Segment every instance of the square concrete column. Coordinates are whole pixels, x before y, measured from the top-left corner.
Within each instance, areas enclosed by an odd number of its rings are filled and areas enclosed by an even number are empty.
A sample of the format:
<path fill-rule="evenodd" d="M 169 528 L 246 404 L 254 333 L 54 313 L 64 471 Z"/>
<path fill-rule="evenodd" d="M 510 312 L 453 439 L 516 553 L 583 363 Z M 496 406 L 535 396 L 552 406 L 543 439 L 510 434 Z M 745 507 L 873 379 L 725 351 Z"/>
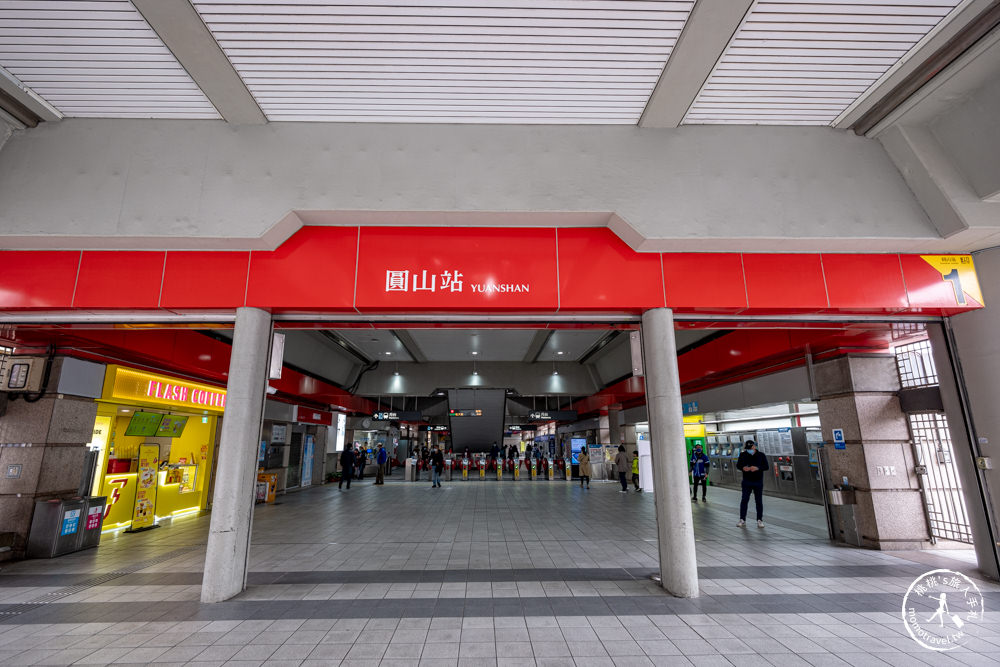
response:
<path fill-rule="evenodd" d="M 688 475 L 688 463 L 685 444 L 681 397 L 672 311 L 666 307 L 645 311 L 642 317 L 642 344 L 645 373 L 645 385 L 650 431 L 651 451 L 661 582 L 666 591 L 678 597 L 698 597 L 698 577 Z"/>
<path fill-rule="evenodd" d="M 272 327 L 270 313 L 254 308 L 239 308 L 237 312 L 228 379 L 226 403 L 219 449 L 216 477 L 201 596 L 202 602 L 220 602 L 233 597 L 245 590 L 253 514 L 255 483 L 268 371 Z"/>
<path fill-rule="evenodd" d="M 823 438 L 827 442 L 833 442 L 833 429 L 843 429 L 846 442 L 844 450 L 827 447 L 830 477 L 833 484 L 841 484 L 844 476 L 855 490 L 854 517 L 862 546 L 885 550 L 918 549 L 929 542 L 930 536 L 917 477 L 907 418 L 900 406 L 898 392 L 900 387 L 895 357 L 891 355 L 849 355 L 814 365 L 814 373 Z M 835 516 L 835 524 L 841 532 L 840 517 Z"/>

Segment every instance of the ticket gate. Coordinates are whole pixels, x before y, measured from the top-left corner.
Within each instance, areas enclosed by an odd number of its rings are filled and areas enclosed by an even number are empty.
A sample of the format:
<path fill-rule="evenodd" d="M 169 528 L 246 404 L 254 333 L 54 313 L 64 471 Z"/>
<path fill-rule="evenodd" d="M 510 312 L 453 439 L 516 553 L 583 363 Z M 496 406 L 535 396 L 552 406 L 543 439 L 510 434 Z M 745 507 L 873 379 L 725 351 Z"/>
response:
<path fill-rule="evenodd" d="M 463 458 L 461 463 L 462 469 L 462 481 L 468 481 L 469 475 L 469 468 L 470 462 L 468 458 Z"/>
<path fill-rule="evenodd" d="M 554 480 L 554 467 L 552 458 L 546 458 L 544 464 L 547 475 L 547 479 L 550 481 Z"/>
<path fill-rule="evenodd" d="M 714 438 L 710 436 L 710 443 L 708 446 L 708 455 L 710 460 L 709 469 L 709 482 L 713 485 L 720 485 L 722 472 L 720 446 L 717 442 L 714 442 Z"/>
<path fill-rule="evenodd" d="M 512 465 L 513 480 L 515 481 L 519 480 L 520 466 L 520 459 L 514 459 L 511 461 Z"/>
<path fill-rule="evenodd" d="M 496 476 L 497 481 L 502 481 L 503 479 L 504 463 L 502 459 L 501 459 L 496 462 L 495 468 Z"/>
<path fill-rule="evenodd" d="M 537 478 L 537 460 L 533 458 L 530 463 L 530 479 L 533 481 Z"/>
<path fill-rule="evenodd" d="M 487 467 L 487 463 L 485 458 L 481 457 L 478 461 L 479 478 L 481 481 L 485 480 L 486 473 Z"/>

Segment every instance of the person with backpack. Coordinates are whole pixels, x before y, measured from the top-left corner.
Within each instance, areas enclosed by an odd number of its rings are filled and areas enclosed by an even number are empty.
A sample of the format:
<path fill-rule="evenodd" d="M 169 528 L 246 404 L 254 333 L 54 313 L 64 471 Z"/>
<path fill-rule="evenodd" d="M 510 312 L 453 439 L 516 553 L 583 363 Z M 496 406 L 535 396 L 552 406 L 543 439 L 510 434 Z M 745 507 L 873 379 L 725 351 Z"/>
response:
<path fill-rule="evenodd" d="M 693 492 L 692 501 L 697 501 L 697 495 L 699 484 L 702 486 L 702 501 L 707 503 L 707 479 L 710 463 L 710 459 L 703 451 L 702 445 L 699 444 L 694 447 L 691 458 L 691 471 L 693 482 Z"/>

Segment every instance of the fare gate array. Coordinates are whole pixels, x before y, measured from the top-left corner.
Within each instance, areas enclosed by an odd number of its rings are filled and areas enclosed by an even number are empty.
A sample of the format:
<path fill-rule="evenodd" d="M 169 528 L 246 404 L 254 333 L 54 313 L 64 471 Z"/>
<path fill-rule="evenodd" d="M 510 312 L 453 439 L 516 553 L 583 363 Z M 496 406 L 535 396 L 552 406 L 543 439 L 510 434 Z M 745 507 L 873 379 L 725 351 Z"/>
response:
<path fill-rule="evenodd" d="M 446 458 L 444 469 L 441 476 L 443 481 L 452 481 L 456 474 L 461 481 L 475 480 L 482 481 L 492 478 L 500 482 L 506 479 L 516 481 L 521 479 L 522 469 L 527 480 L 543 479 L 551 481 L 560 480 L 570 480 L 565 460 L 560 458 L 524 459 L 525 458 L 495 460 L 484 456 L 469 458 Z M 431 481 L 433 471 L 420 459 L 413 457 L 406 459 L 403 478 L 407 481 Z"/>

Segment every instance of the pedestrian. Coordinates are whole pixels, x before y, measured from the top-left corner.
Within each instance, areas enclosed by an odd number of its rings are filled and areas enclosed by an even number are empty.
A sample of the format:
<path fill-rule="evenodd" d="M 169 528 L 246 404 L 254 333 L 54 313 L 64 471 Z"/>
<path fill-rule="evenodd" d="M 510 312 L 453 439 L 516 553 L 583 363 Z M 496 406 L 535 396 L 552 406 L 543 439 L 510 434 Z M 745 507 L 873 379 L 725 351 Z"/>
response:
<path fill-rule="evenodd" d="M 578 455 L 578 472 L 580 479 L 580 486 L 589 489 L 589 485 L 591 470 L 590 458 L 586 446 L 584 446 Z"/>
<path fill-rule="evenodd" d="M 345 447 L 340 457 L 341 473 L 338 489 L 342 489 L 345 478 L 347 482 L 347 487 L 349 490 L 354 471 L 354 450 L 349 447 Z"/>
<path fill-rule="evenodd" d="M 500 454 L 500 449 L 496 441 L 494 441 L 490 451 L 490 456 L 492 460 L 493 465 L 495 466 L 499 458 Z"/>
<path fill-rule="evenodd" d="M 620 493 L 627 493 L 628 487 L 626 476 L 629 465 L 625 447 L 620 445 L 614 461 L 615 466 L 621 486 L 622 487 Z"/>
<path fill-rule="evenodd" d="M 631 462 L 632 476 L 632 482 L 636 491 L 641 493 L 642 489 L 639 483 L 639 456 L 637 451 L 633 453 L 633 457 Z"/>
<path fill-rule="evenodd" d="M 736 466 L 743 472 L 742 485 L 742 496 L 740 504 L 740 519 L 737 527 L 744 527 L 750 495 L 754 494 L 756 509 L 757 525 L 760 529 L 764 527 L 762 494 L 763 488 L 763 475 L 769 464 L 764 454 L 757 449 L 756 445 L 751 439 L 745 442 L 745 450 L 739 455 Z"/>
<path fill-rule="evenodd" d="M 430 462 L 432 467 L 432 488 L 441 488 L 441 477 L 444 467 L 444 457 L 437 445 L 433 445 L 430 458 Z"/>
<path fill-rule="evenodd" d="M 384 483 L 385 470 L 388 459 L 388 453 L 380 443 L 376 455 L 376 460 L 377 468 L 375 485 L 383 485 Z"/>
<path fill-rule="evenodd" d="M 367 454 L 365 448 L 359 446 L 358 451 L 356 452 L 356 456 L 357 480 L 364 480 L 364 473 L 367 460 Z"/>
<path fill-rule="evenodd" d="M 701 444 L 696 444 L 691 457 L 691 471 L 693 482 L 693 493 L 692 500 L 697 502 L 697 495 L 699 484 L 702 486 L 702 501 L 707 502 L 706 494 L 707 492 L 707 478 L 709 469 L 710 461 L 709 457 L 704 453 Z"/>

